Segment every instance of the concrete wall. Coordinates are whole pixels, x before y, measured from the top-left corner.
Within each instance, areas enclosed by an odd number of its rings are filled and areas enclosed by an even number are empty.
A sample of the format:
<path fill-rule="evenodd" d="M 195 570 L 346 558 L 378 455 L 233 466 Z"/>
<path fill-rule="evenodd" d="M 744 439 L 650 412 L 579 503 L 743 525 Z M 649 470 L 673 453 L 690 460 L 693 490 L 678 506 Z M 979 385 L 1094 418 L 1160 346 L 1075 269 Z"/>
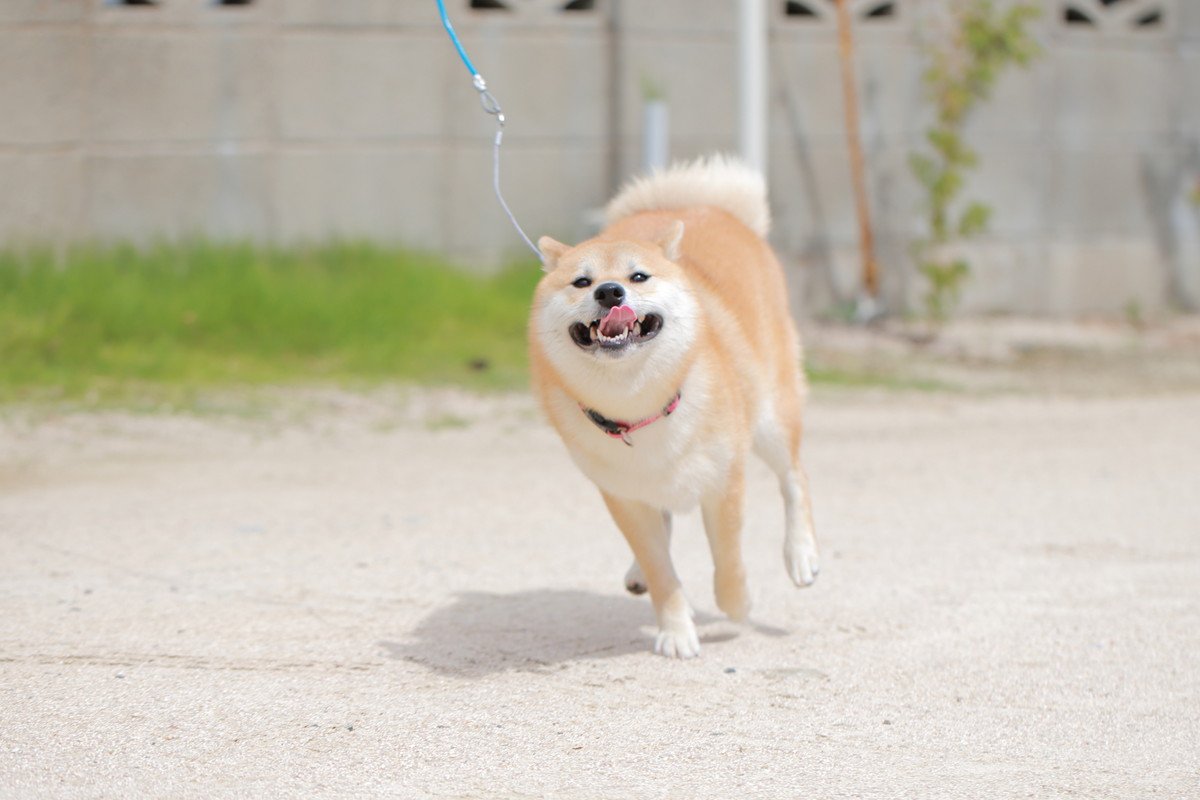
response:
<path fill-rule="evenodd" d="M 524 252 L 491 194 L 490 121 L 481 111 L 468 77 L 441 29 L 433 0 L 255 0 L 248 6 L 220 7 L 207 0 L 162 0 L 157 7 L 121 7 L 98 0 L 2 0 L 0 9 L 0 242 L 202 235 L 293 242 L 344 235 L 432 248 L 484 267 Z M 975 269 L 964 299 L 967 309 L 1061 313 L 1138 307 L 1145 312 L 1200 301 L 1200 220 L 1185 198 L 1200 173 L 1200 1 L 1128 0 L 1106 8 L 1097 0 L 1054 0 L 1036 26 L 1046 54 L 1032 70 L 1004 77 L 992 102 L 971 120 L 969 135 L 983 157 L 967 193 L 995 207 L 992 231 L 967 249 Z M 563 11 L 561 0 L 505 0 L 508 10 L 472 10 L 470 0 L 448 0 L 457 30 L 509 115 L 503 166 L 506 197 L 531 236 L 586 237 L 605 198 L 639 163 L 641 85 L 648 80 L 660 86 L 671 109 L 672 155 L 682 157 L 735 147 L 734 0 L 595 0 L 591 9 Z M 852 294 L 857 261 L 831 0 L 802 0 L 810 15 L 787 14 L 788 2 L 768 0 L 772 8 L 770 176 L 778 245 L 795 273 L 799 303 L 820 309 Z M 921 95 L 919 41 L 933 32 L 940 1 L 894 0 L 890 16 L 868 17 L 884 0 L 856 1 L 863 122 L 886 289 L 893 306 L 911 302 L 921 289 L 908 262 L 908 244 L 920 231 L 919 194 L 906 166 L 909 152 L 920 146 L 929 111 Z M 1064 22 L 1067 5 L 1089 16 L 1091 26 Z M 1160 23 L 1139 28 L 1133 16 L 1158 10 Z"/>

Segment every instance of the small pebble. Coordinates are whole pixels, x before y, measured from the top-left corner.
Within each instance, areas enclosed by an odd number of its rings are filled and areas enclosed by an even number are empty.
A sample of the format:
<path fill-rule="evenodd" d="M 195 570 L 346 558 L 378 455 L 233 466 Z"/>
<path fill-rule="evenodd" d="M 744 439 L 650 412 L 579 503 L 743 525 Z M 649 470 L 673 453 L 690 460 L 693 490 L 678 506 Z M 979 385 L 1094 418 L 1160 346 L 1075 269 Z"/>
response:
<path fill-rule="evenodd" d="M 727 674 L 731 674 L 736 673 L 736 669 L 732 667 L 728 667 L 723 671 Z"/>
<path fill-rule="evenodd" d="M 122 672 L 116 672 L 115 677 L 119 679 L 124 679 L 126 675 Z"/>

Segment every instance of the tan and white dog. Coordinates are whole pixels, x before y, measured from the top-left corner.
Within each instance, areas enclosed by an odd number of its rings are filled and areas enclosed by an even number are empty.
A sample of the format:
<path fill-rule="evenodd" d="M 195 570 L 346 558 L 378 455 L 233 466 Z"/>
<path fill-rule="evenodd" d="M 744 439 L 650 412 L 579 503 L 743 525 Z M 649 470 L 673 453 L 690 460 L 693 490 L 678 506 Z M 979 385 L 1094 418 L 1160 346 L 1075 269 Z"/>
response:
<path fill-rule="evenodd" d="M 735 162 L 717 157 L 675 167 L 632 182 L 607 206 L 607 229 L 573 248 L 544 236 L 539 242 L 547 270 L 535 293 L 529 329 L 534 388 L 575 463 L 596 485 L 635 557 L 624 584 L 633 593 L 649 591 L 659 624 L 655 652 L 686 659 L 699 653 L 699 643 L 689 606 L 670 560 L 671 514 L 700 507 L 715 566 L 714 582 L 717 605 L 733 619 L 743 619 L 751 608 L 741 550 L 745 461 L 753 450 L 778 476 L 785 506 L 784 562 L 790 578 L 799 586 L 811 585 L 819 569 L 806 476 L 799 461 L 805 388 L 798 335 L 789 315 L 783 271 L 764 238 L 770 221 L 763 176 Z"/>

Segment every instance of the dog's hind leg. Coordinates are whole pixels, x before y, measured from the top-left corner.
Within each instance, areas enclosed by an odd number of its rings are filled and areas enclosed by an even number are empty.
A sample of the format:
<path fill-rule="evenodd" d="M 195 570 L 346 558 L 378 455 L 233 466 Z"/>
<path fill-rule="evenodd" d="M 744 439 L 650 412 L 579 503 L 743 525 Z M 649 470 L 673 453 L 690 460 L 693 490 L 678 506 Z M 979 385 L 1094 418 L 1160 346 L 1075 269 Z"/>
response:
<path fill-rule="evenodd" d="M 635 558 L 625 574 L 624 579 L 624 585 L 627 591 L 635 595 L 643 595 L 647 590 L 645 577 L 640 565 Z"/>
<path fill-rule="evenodd" d="M 714 591 L 718 607 L 734 620 L 743 620 L 748 614 L 751 606 L 741 548 L 741 539 L 743 523 L 744 483 L 744 460 L 739 458 L 731 468 L 723 490 L 703 498 L 701 504 L 704 526 L 714 561 Z"/>
<path fill-rule="evenodd" d="M 635 557 L 624 578 L 624 586 L 631 594 L 641 595 L 647 592 L 647 586 L 645 576 L 638 561 Z M 662 514 L 668 545 L 671 537 L 672 521 L 671 512 L 664 510 Z"/>
<path fill-rule="evenodd" d="M 801 433 L 799 394 L 795 394 L 784 402 L 780 411 L 784 417 L 783 423 L 772 417 L 762 420 L 755 436 L 755 450 L 777 475 L 785 507 L 785 531 L 783 551 L 785 568 L 792 581 L 799 587 L 810 586 L 815 580 L 820 568 L 814 529 L 807 475 L 801 465 L 799 456 Z"/>
<path fill-rule="evenodd" d="M 669 551 L 669 516 L 647 504 L 602 493 L 605 502 L 616 523 L 629 544 L 643 575 L 658 620 L 659 630 L 654 647 L 655 651 L 670 657 L 689 658 L 699 654 L 699 640 L 692 618 L 692 613 L 672 564 Z"/>

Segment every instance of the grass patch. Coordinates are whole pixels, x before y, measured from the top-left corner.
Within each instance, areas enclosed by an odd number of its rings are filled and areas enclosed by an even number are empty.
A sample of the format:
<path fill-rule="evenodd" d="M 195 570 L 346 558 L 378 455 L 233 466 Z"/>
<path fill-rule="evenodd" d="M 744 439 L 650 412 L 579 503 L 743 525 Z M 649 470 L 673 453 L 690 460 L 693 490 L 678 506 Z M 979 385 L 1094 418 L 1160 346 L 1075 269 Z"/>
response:
<path fill-rule="evenodd" d="M 810 384 L 831 388 L 854 389 L 881 389 L 893 391 L 943 392 L 952 389 L 950 385 L 941 381 L 932 379 L 864 370 L 854 370 L 816 365 L 809 362 L 806 366 L 806 373 Z"/>
<path fill-rule="evenodd" d="M 194 390 L 226 385 L 402 381 L 501 389 L 524 384 L 527 372 L 525 330 L 529 301 L 540 272 L 534 265 L 517 266 L 493 277 L 479 277 L 456 269 L 436 257 L 363 244 L 335 244 L 311 248 L 265 248 L 257 245 L 196 243 L 185 245 L 76 247 L 59 256 L 47 249 L 0 253 L 0 401 L 36 399 L 122 401 L 146 396 L 178 398 Z"/>
<path fill-rule="evenodd" d="M 344 243 L 308 248 L 282 248 L 201 242 L 140 248 L 124 245 L 75 247 L 58 254 L 48 248 L 0 252 L 0 403 L 44 400 L 88 405 L 116 404 L 136 410 L 204 407 L 206 392 L 231 387 L 314 384 L 369 385 L 392 382 L 463 386 L 476 389 L 517 388 L 527 385 L 526 322 L 532 291 L 541 273 L 532 263 L 516 266 L 488 278 L 467 273 L 434 256 L 365 244 Z M 809 363 L 809 378 L 814 384 L 833 387 L 940 390 L 942 383 L 898 375 Z M 460 427 L 461 421 L 448 415 L 431 423 L 438 429 Z"/>

